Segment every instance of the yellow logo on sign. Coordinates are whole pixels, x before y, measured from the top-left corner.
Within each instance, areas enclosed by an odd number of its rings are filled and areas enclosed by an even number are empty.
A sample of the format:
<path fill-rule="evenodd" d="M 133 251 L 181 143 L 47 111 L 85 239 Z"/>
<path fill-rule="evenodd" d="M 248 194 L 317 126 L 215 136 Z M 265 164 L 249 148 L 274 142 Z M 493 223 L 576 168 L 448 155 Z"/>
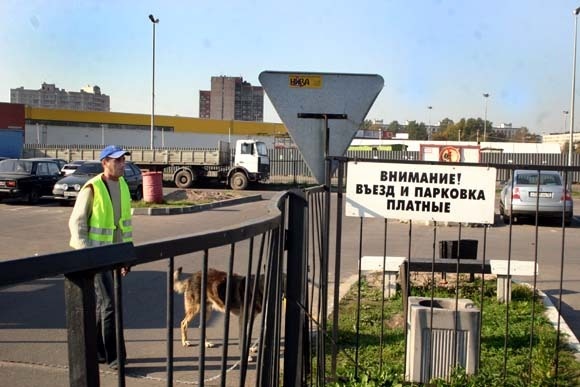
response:
<path fill-rule="evenodd" d="M 289 75 L 289 86 L 292 88 L 322 88 L 322 76 L 314 75 Z"/>

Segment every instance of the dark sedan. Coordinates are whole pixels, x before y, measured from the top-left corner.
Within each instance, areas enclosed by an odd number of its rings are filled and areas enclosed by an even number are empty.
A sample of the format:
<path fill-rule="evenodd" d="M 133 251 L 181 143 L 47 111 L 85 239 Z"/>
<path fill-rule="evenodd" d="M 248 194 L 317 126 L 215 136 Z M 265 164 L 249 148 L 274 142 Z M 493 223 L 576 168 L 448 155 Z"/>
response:
<path fill-rule="evenodd" d="M 62 201 L 62 203 L 74 202 L 80 190 L 87 181 L 98 174 L 103 172 L 102 164 L 98 161 L 86 161 L 81 165 L 71 174 L 57 181 L 52 191 L 53 197 Z M 133 163 L 127 162 L 125 166 L 124 176 L 130 190 L 133 200 L 142 200 L 143 187 L 141 170 Z"/>
<path fill-rule="evenodd" d="M 36 203 L 41 196 L 50 195 L 52 187 L 60 178 L 60 169 L 58 165 L 55 161 L 43 159 L 7 159 L 0 161 L 0 199 L 9 198 L 16 198 L 23 199 L 31 204 Z"/>

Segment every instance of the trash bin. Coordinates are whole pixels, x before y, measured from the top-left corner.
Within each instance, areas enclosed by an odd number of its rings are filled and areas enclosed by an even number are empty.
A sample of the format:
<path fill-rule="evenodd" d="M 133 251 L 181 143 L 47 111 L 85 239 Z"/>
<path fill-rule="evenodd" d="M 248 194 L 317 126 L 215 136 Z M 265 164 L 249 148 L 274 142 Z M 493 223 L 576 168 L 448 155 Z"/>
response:
<path fill-rule="evenodd" d="M 477 259 L 478 240 L 466 239 L 459 240 L 461 241 L 453 240 L 439 241 L 439 258 L 462 259 Z"/>
<path fill-rule="evenodd" d="M 145 172 L 142 174 L 143 178 L 143 201 L 151 203 L 162 203 L 164 199 L 163 194 L 163 190 L 162 183 L 163 177 L 162 172 Z"/>
<path fill-rule="evenodd" d="M 479 331 L 480 311 L 470 299 L 458 299 L 456 308 L 456 300 L 452 298 L 434 298 L 432 303 L 431 298 L 421 297 L 409 297 L 408 302 L 407 329 L 406 368 L 406 380 L 417 383 L 427 383 L 434 378 L 440 378 L 447 379 L 456 367 L 463 367 L 467 374 L 475 374 L 479 364 Z M 433 313 L 431 326 L 431 312 Z"/>

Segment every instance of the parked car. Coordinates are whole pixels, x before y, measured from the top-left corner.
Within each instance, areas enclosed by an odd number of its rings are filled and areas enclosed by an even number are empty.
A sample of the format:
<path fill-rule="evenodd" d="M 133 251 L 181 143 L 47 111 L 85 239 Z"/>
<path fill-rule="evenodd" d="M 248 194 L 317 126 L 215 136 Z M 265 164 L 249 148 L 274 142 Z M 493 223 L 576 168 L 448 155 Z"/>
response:
<path fill-rule="evenodd" d="M 61 169 L 61 175 L 63 176 L 67 176 L 71 174 L 81 165 L 85 162 L 84 160 L 82 161 L 74 161 L 70 163 L 64 165 Z"/>
<path fill-rule="evenodd" d="M 34 160 L 53 161 L 57 163 L 59 168 L 60 171 L 66 163 L 67 165 L 67 161 L 62 159 L 56 158 L 42 158 L 38 157 L 40 158 L 34 158 Z"/>
<path fill-rule="evenodd" d="M 80 190 L 86 182 L 103 171 L 102 165 L 100 161 L 85 161 L 83 164 L 79 165 L 77 169 L 71 174 L 57 181 L 52 190 L 53 198 L 61 200 L 63 204 L 74 202 Z M 124 176 L 127 181 L 133 200 L 141 200 L 143 191 L 142 174 L 140 169 L 134 164 L 130 162 L 126 162 Z"/>
<path fill-rule="evenodd" d="M 44 159 L 7 159 L 0 161 L 0 199 L 9 198 L 18 198 L 26 200 L 30 204 L 36 203 L 41 196 L 50 195 L 53 186 L 60 178 L 60 169 L 58 165 L 55 161 Z"/>
<path fill-rule="evenodd" d="M 537 209 L 538 215 L 542 217 L 561 218 L 563 214 L 566 227 L 571 224 L 573 217 L 573 202 L 570 191 L 564 187 L 562 176 L 556 171 L 541 171 L 541 172 L 530 170 L 515 170 L 512 178 L 507 181 L 500 194 L 499 210 L 503 220 L 507 224 L 510 220 L 510 214 L 515 222 L 518 217 L 534 217 Z"/>

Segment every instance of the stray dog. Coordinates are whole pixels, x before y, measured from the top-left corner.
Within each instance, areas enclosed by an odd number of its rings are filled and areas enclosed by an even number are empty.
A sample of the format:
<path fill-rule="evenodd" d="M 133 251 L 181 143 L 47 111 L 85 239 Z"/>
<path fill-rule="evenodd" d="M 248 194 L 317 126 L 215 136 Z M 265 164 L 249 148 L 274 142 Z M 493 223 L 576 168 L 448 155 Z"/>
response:
<path fill-rule="evenodd" d="M 202 272 L 196 272 L 186 279 L 180 280 L 182 269 L 180 266 L 174 273 L 174 281 L 173 285 L 174 291 L 184 295 L 185 316 L 181 323 L 181 340 L 184 347 L 193 345 L 188 339 L 187 334 L 188 326 L 191 321 L 201 310 Z M 243 322 L 243 309 L 250 306 L 255 282 L 255 276 L 251 276 L 248 282 L 244 276 L 233 274 L 231 278 L 230 291 L 230 312 L 239 318 L 239 331 L 240 353 L 242 349 L 242 333 L 244 329 Z M 225 313 L 227 277 L 227 272 L 209 268 L 207 275 L 206 298 L 206 321 L 208 321 L 212 310 L 217 310 Z M 264 285 L 264 275 L 260 275 L 258 281 L 258 289 L 254 299 L 254 307 L 252 313 L 248 313 L 248 321 L 261 312 L 263 299 Z M 247 281 L 249 284 L 249 299 L 247 304 L 244 299 Z M 206 340 L 205 346 L 210 349 L 214 344 Z M 258 348 L 250 348 L 251 352 L 256 353 Z M 253 357 L 249 356 L 249 361 L 253 361 Z"/>

